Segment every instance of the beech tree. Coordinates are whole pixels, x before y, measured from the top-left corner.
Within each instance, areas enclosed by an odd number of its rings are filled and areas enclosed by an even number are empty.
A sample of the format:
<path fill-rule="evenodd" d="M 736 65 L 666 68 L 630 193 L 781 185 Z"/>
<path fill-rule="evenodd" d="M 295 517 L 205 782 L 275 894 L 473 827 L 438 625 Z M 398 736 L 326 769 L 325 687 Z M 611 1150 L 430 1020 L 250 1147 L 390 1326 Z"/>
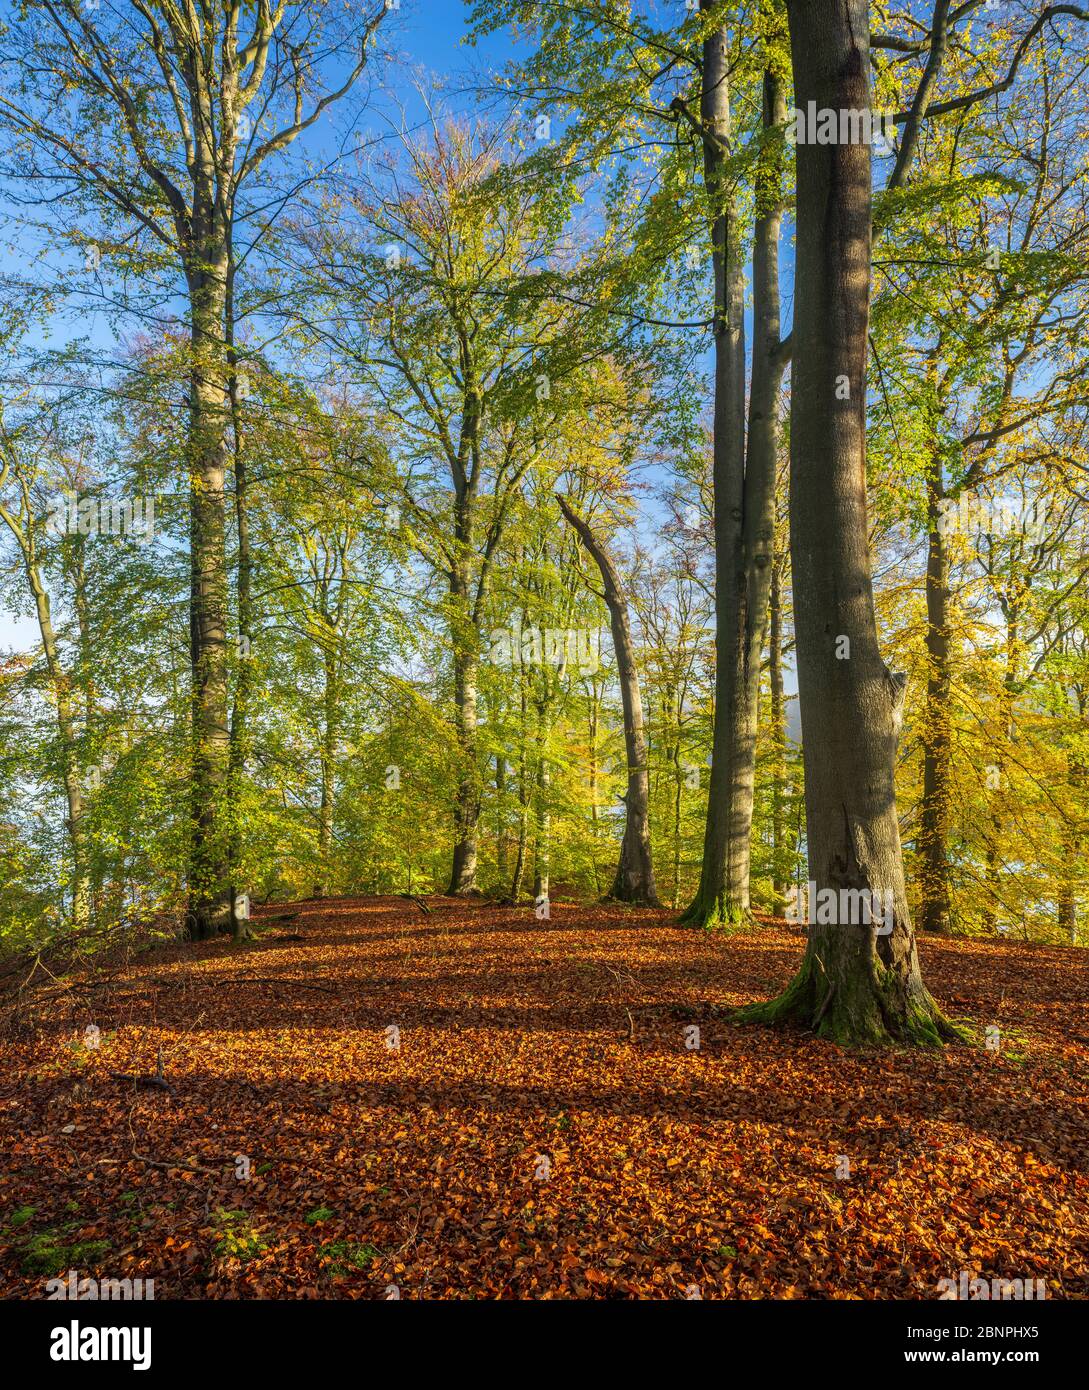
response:
<path fill-rule="evenodd" d="M 817 1033 L 847 1042 L 938 1041 L 956 1036 L 924 986 L 906 896 L 893 773 L 905 692 L 905 677 L 891 673 L 879 651 L 873 594 L 866 491 L 866 408 L 871 228 L 871 150 L 861 141 L 797 147 L 797 253 L 791 407 L 791 552 L 804 761 L 809 874 L 816 893 L 831 892 L 842 905 L 846 894 L 891 894 L 891 929 L 883 930 L 869 912 L 833 913 L 831 921 L 811 921 L 804 962 L 781 997 L 742 1012 L 749 1021 L 797 1020 Z M 869 7 L 859 0 L 844 4 L 788 0 L 795 106 L 864 112 L 870 110 Z"/>
<path fill-rule="evenodd" d="M 165 293 L 173 293 L 175 275 L 183 280 L 188 312 L 187 460 L 190 506 L 192 725 L 190 934 L 198 939 L 229 927 L 231 893 L 225 813 L 229 757 L 225 482 L 228 469 L 228 405 L 235 368 L 228 300 L 229 270 L 239 211 L 269 159 L 290 145 L 354 85 L 367 63 L 369 47 L 390 5 L 388 0 L 339 32 L 334 21 L 323 24 L 310 6 L 227 0 L 198 7 L 167 0 L 88 6 L 76 0 L 30 0 L 0 42 L 0 118 L 13 137 L 20 176 L 31 189 L 46 187 L 51 209 L 61 189 L 62 231 L 87 251 L 85 265 L 92 270 L 113 259 L 120 269 L 134 261 L 148 275 L 166 272 Z M 330 90 L 323 78 L 332 52 L 347 60 L 342 81 Z"/>
<path fill-rule="evenodd" d="M 578 535 L 599 570 L 603 586 L 603 597 L 609 611 L 623 707 L 624 734 L 627 769 L 627 788 L 624 800 L 626 816 L 618 866 L 609 897 L 622 901 L 657 906 L 658 900 L 653 871 L 649 822 L 649 783 L 642 703 L 627 598 L 614 563 L 606 547 L 588 522 L 574 510 L 567 498 L 558 494 L 557 500 L 565 518 Z"/>

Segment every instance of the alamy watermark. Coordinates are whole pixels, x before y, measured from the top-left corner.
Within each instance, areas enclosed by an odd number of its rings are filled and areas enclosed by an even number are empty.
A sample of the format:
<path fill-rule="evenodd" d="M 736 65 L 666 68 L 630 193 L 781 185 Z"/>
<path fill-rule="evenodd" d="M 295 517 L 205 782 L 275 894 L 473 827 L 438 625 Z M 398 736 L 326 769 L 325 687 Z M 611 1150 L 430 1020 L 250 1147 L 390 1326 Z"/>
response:
<path fill-rule="evenodd" d="M 154 1300 L 154 1279 L 97 1279 L 93 1277 L 80 1278 L 78 1271 L 70 1269 L 67 1273 L 67 1278 L 55 1277 L 46 1282 L 46 1300 L 95 1301 L 131 1301 Z"/>
<path fill-rule="evenodd" d="M 787 919 L 794 922 L 805 922 L 809 925 L 874 925 L 878 936 L 890 935 L 893 929 L 895 912 L 895 898 L 893 890 L 832 888 L 818 889 L 816 882 L 810 880 L 802 891 L 797 884 L 792 885 L 787 898 Z"/>
<path fill-rule="evenodd" d="M 815 101 L 810 100 L 804 112 L 796 108 L 789 110 L 785 136 L 787 143 L 795 145 L 852 145 L 863 144 L 873 146 L 883 155 L 892 151 L 895 132 L 895 122 L 892 114 L 864 109 L 844 109 L 818 108 Z"/>
<path fill-rule="evenodd" d="M 532 626 L 524 628 L 520 619 L 515 619 L 509 629 L 494 629 L 490 637 L 490 661 L 504 668 L 516 664 L 553 666 L 557 668 L 568 666 L 575 667 L 584 675 L 596 672 L 600 667 L 600 631 L 592 629 L 544 629 Z"/>
<path fill-rule="evenodd" d="M 990 1280 L 975 1276 L 970 1271 L 960 1270 L 958 1278 L 947 1277 L 938 1280 L 937 1291 L 939 1301 L 998 1300 L 1041 1300 L 1046 1298 L 1046 1281 L 1041 1278 L 1027 1278 L 1019 1277 L 1012 1279 L 995 1277 Z"/>
<path fill-rule="evenodd" d="M 1002 536 L 1022 535 L 1030 542 L 1038 542 L 1045 537 L 1049 528 L 1051 509 L 1049 503 L 1039 502 L 1017 504 L 1010 500 L 981 498 L 962 493 L 958 498 L 945 498 L 938 504 L 937 533 L 944 538 L 952 534 Z"/>
<path fill-rule="evenodd" d="M 61 496 L 51 500 L 45 529 L 52 534 L 63 534 L 130 536 L 142 542 L 150 541 L 154 534 L 154 498 L 110 499 L 93 496 Z"/>

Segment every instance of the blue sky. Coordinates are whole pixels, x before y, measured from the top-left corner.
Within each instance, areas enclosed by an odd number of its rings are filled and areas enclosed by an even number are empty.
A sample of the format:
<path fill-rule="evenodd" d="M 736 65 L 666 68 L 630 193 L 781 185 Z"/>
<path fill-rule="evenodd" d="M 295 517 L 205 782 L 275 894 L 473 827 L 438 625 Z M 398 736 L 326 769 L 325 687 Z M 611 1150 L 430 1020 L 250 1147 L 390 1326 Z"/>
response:
<path fill-rule="evenodd" d="M 481 108 L 481 98 L 476 90 L 485 71 L 500 69 L 515 52 L 514 42 L 503 33 L 470 46 L 467 41 L 470 6 L 462 0 L 400 0 L 400 8 L 390 15 L 380 49 L 390 53 L 375 75 L 375 85 L 382 88 L 361 120 L 361 127 L 373 135 L 389 128 L 382 113 L 391 116 L 402 106 L 409 120 L 425 115 L 415 85 L 442 95 L 442 106 L 452 113 L 471 114 Z M 86 338 L 112 357 L 113 333 L 100 315 L 92 314 L 76 322 L 70 318 L 56 324 L 49 340 L 57 348 L 73 337 Z M 14 615 L 0 608 L 0 648 L 27 649 L 39 645 L 37 622 L 28 615 Z M 318 124 L 305 140 L 309 152 L 319 152 L 328 136 Z M 0 14 L 11 15 L 12 7 L 8 0 L 0 0 Z M 789 246 L 784 247 L 784 261 L 790 261 Z"/>
<path fill-rule="evenodd" d="M 380 98 L 377 107 L 402 101 L 410 117 L 421 110 L 413 85 L 414 80 L 448 93 L 446 100 L 452 111 L 471 111 L 479 104 L 472 94 L 461 90 L 484 67 L 499 68 L 513 50 L 504 37 L 494 37 L 471 48 L 465 41 L 468 27 L 469 6 L 460 0 L 401 0 L 400 9 L 390 15 L 388 47 L 394 59 L 383 66 L 381 81 L 390 89 L 385 101 Z M 0 606 L 0 649 L 24 650 L 38 645 L 40 637 L 36 620 L 27 614 L 15 615 Z M 99 315 L 74 322 L 70 319 L 56 323 L 47 340 L 57 348 L 74 337 L 86 337 L 108 351 L 112 336 Z M 0 3 L 0 22 L 17 22 L 11 0 Z M 17 242 L 13 259 L 3 249 L 0 253 L 8 266 L 20 264 Z M 381 129 L 381 121 L 367 118 L 364 123 L 372 129 Z"/>

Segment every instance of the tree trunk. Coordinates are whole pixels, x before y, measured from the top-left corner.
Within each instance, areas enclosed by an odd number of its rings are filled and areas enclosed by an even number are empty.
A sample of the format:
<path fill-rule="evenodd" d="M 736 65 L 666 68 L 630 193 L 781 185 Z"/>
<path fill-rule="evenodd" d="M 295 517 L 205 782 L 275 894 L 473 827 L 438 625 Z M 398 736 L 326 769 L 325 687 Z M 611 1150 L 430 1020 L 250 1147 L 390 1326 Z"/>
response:
<path fill-rule="evenodd" d="M 925 931 L 947 933 L 950 927 L 950 902 L 948 842 L 952 795 L 951 776 L 952 680 L 951 676 L 949 563 L 945 539 L 940 523 L 940 504 L 944 496 L 938 454 L 934 450 L 927 479 L 928 550 L 926 584 L 927 618 L 926 646 L 928 670 L 926 707 L 923 728 L 923 790 L 918 838 L 920 885 L 920 928 Z"/>
<path fill-rule="evenodd" d="M 464 651 L 454 654 L 454 682 L 456 737 L 462 765 L 455 801 L 455 838 L 452 869 L 448 893 L 452 895 L 465 895 L 475 891 L 478 856 L 478 827 L 481 802 L 476 742 L 477 728 L 477 662 L 475 657 Z"/>
<path fill-rule="evenodd" d="M 997 932 L 999 923 L 999 911 L 1003 898 L 1003 869 L 1005 864 L 1002 848 L 1006 798 L 1003 783 L 1006 776 L 1007 749 L 1015 733 L 1015 708 L 1020 671 L 1021 631 L 1021 613 L 1019 603 L 1014 599 L 1008 598 L 1002 601 L 1006 627 L 1003 675 L 1000 698 L 1001 721 L 994 762 L 987 769 L 988 830 L 985 834 L 986 894 L 981 923 L 987 932 Z"/>
<path fill-rule="evenodd" d="M 241 801 L 249 748 L 249 713 L 252 685 L 252 663 L 250 645 L 253 625 L 252 562 L 247 501 L 248 478 L 235 337 L 235 266 L 232 247 L 229 241 L 225 307 L 229 402 L 233 442 L 234 506 L 237 546 L 237 573 L 236 590 L 239 639 L 238 643 L 234 697 L 230 722 L 228 766 L 228 784 L 230 796 L 228 858 L 231 881 L 230 892 L 233 905 L 245 889 L 239 883 L 239 868 L 242 850 L 242 813 Z M 233 914 L 232 933 L 236 941 L 247 939 L 251 935 L 247 920 Z"/>
<path fill-rule="evenodd" d="M 228 859 L 231 878 L 232 934 L 237 942 L 251 936 L 248 920 L 235 914 L 233 906 L 245 888 L 239 884 L 239 868 L 242 851 L 242 797 L 249 747 L 249 711 L 252 687 L 252 662 L 250 646 L 253 625 L 252 562 L 247 501 L 248 478 L 235 339 L 235 270 L 233 251 L 229 248 L 225 308 L 229 400 L 233 440 L 234 506 L 238 554 L 236 590 L 239 635 L 234 696 L 229 732 L 228 784 L 230 797 Z"/>
<path fill-rule="evenodd" d="M 497 876 L 500 883 L 505 885 L 508 874 L 508 848 L 509 840 L 506 814 L 507 778 L 507 760 L 501 754 L 496 757 L 496 769 L 495 780 L 497 811 L 496 855 L 497 863 Z"/>
<path fill-rule="evenodd" d="M 539 752 L 536 783 L 536 790 L 534 858 L 534 883 L 533 894 L 536 902 L 549 897 L 551 819 L 549 807 L 550 774 L 545 754 L 544 739 L 542 735 L 539 739 Z"/>
<path fill-rule="evenodd" d="M 770 601 L 769 668 L 771 737 L 773 742 L 772 831 L 773 891 L 776 898 L 772 908 L 777 916 L 784 916 L 787 910 L 790 876 L 786 871 L 787 858 L 786 837 L 786 749 L 787 735 L 783 669 L 783 610 L 781 557 L 777 557 L 773 564 Z"/>
<path fill-rule="evenodd" d="M 1084 788 L 1089 770 L 1086 758 L 1075 750 L 1067 752 L 1068 773 L 1067 780 L 1071 793 L 1071 810 L 1063 825 L 1062 844 L 1062 879 L 1057 903 L 1059 927 L 1071 944 L 1076 946 L 1078 931 L 1078 902 L 1079 890 L 1084 882 L 1084 853 L 1085 831 L 1084 823 L 1079 824 L 1084 798 Z M 1086 704 L 1084 690 L 1079 690 L 1076 694 L 1080 724 L 1085 728 Z"/>
<path fill-rule="evenodd" d="M 318 839 L 319 879 L 314 888 L 314 897 L 323 898 L 328 890 L 332 845 L 335 790 L 335 753 L 337 740 L 340 693 L 336 676 L 336 652 L 328 646 L 324 654 L 324 723 L 320 751 L 321 793 L 319 811 Z M 331 633 L 326 640 L 331 643 L 334 639 Z"/>
<path fill-rule="evenodd" d="M 518 765 L 518 829 L 515 865 L 510 887 L 509 902 L 517 906 L 521 896 L 527 856 L 529 808 L 530 797 L 527 752 L 527 726 L 528 704 L 524 666 L 519 649 L 520 731 Z"/>
<path fill-rule="evenodd" d="M 60 738 L 62 773 L 68 812 L 67 825 L 72 855 L 72 923 L 77 928 L 87 925 L 90 915 L 87 842 L 84 827 L 84 806 L 80 775 L 80 764 L 69 676 L 63 667 L 52 621 L 50 601 L 32 550 L 24 553 L 26 571 L 34 597 L 40 633 L 56 705 L 56 722 Z M 28 514 L 27 527 L 33 523 Z"/>
<path fill-rule="evenodd" d="M 746 593 L 743 558 L 745 406 L 744 278 L 737 212 L 725 169 L 731 137 L 728 36 L 725 24 L 704 41 L 700 120 L 702 138 L 705 188 L 711 222 L 714 281 L 714 363 L 713 471 L 716 635 L 715 714 L 705 839 L 699 888 L 683 919 L 700 924 L 740 920 L 748 912 L 748 836 L 733 800 L 735 777 L 732 755 L 744 738 L 744 729 L 734 727 L 738 715 L 739 629 L 743 624 Z M 702 0 L 701 9 L 711 8 L 709 0 Z"/>
<path fill-rule="evenodd" d="M 20 479 L 25 517 L 24 522 L 0 501 L 0 518 L 7 526 L 20 549 L 25 573 L 33 598 L 50 682 L 56 704 L 56 721 L 60 741 L 61 767 L 68 812 L 66 824 L 72 856 L 72 921 L 77 928 L 86 925 L 90 915 L 90 905 L 80 752 L 76 729 L 71 680 L 63 665 L 52 619 L 51 606 L 38 561 L 34 528 L 34 509 L 29 487 L 24 479 Z M 5 454 L 0 461 L 0 485 L 7 481 L 12 463 Z"/>
<path fill-rule="evenodd" d="M 739 667 L 731 760 L 730 868 L 727 881 L 737 885 L 737 903 L 743 914 L 749 911 L 750 859 L 761 670 L 767 631 L 769 600 L 775 562 L 776 490 L 779 440 L 778 397 L 786 361 L 780 337 L 779 251 L 782 187 L 782 135 L 786 106 L 782 83 L 770 68 L 764 76 L 763 123 L 766 139 L 757 167 L 753 265 L 753 351 L 745 466 L 743 556 L 745 597 L 739 621 Z"/>
<path fill-rule="evenodd" d="M 955 1035 L 924 988 L 906 899 L 894 788 L 894 764 L 905 682 L 886 669 L 878 648 L 867 524 L 865 404 L 870 275 L 871 161 L 868 144 L 797 146 L 797 255 L 791 425 L 791 548 L 804 757 L 809 875 L 818 896 L 831 890 L 835 920 L 812 923 L 801 969 L 781 997 L 740 1012 L 748 1022 L 793 1021 L 841 1043 L 931 1042 Z M 869 109 L 868 9 L 863 0 L 787 0 L 797 108 Z M 882 894 L 877 903 L 888 903 L 888 933 L 861 910 L 860 898 L 846 894 Z"/>
<path fill-rule="evenodd" d="M 576 513 L 564 497 L 556 495 L 564 516 L 594 560 L 602 577 L 605 601 L 609 611 L 622 701 L 627 768 L 626 817 L 618 867 L 608 897 L 615 900 L 659 907 L 653 871 L 649 823 L 649 784 L 642 704 L 628 609 L 628 602 L 612 559 L 587 522 Z"/>
<path fill-rule="evenodd" d="M 229 764 L 227 627 L 228 593 L 225 550 L 226 388 L 228 380 L 224 352 L 228 251 L 211 187 L 194 197 L 193 248 L 187 264 L 191 307 L 189 429 L 191 601 L 192 733 L 191 807 L 192 817 L 187 931 L 191 939 L 203 939 L 231 928 L 229 876 L 229 837 L 226 812 Z"/>

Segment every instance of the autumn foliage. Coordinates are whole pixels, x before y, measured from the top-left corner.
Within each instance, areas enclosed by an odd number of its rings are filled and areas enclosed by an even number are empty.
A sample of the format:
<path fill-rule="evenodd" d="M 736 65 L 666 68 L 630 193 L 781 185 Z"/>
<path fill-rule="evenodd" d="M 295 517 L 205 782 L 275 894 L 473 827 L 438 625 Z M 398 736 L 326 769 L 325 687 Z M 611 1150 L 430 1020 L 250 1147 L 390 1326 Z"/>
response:
<path fill-rule="evenodd" d="M 1089 1203 L 1083 1102 L 1089 1069 L 1089 986 L 1070 949 L 1003 941 L 926 940 L 923 964 L 935 995 L 972 1041 L 933 1051 L 845 1050 L 805 1035 L 734 1026 L 732 1008 L 779 991 L 797 963 L 801 938 L 780 921 L 725 936 L 680 929 L 665 912 L 552 904 L 550 921 L 521 910 L 432 897 L 421 906 L 395 898 L 342 899 L 259 911 L 253 942 L 161 947 L 136 965 L 73 976 L 42 1027 L 6 1038 L 0 1075 L 0 1286 L 6 1296 L 43 1298 L 47 1278 L 68 1274 L 155 1278 L 157 1298 L 934 1298 L 938 1279 L 972 1273 L 1045 1278 L 1049 1299 L 1089 1296 Z"/>

